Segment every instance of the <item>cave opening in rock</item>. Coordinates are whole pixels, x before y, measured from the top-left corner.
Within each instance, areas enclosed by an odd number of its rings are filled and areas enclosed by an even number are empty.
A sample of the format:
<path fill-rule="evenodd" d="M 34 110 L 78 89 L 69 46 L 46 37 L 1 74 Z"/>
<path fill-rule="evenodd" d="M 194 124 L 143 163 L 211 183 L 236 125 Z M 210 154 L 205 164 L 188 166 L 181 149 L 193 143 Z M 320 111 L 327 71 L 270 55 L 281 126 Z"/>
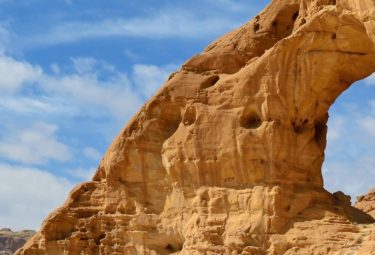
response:
<path fill-rule="evenodd" d="M 366 193 L 371 189 L 375 187 L 375 145 L 374 141 L 375 135 L 375 74 L 365 79 L 354 84 L 341 95 L 331 107 L 329 113 L 327 143 L 327 147 L 325 151 L 325 160 L 323 166 L 323 170 L 324 184 L 325 188 L 331 192 L 342 191 L 346 194 L 351 196 L 352 203 L 356 201 L 356 197 Z"/>

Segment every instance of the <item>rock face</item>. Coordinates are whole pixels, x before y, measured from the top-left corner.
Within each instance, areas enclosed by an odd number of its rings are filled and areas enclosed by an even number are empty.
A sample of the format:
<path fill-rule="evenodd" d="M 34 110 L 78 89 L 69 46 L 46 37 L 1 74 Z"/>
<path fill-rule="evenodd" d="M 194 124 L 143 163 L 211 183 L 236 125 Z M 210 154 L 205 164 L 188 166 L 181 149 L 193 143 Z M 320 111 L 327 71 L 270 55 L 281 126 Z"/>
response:
<path fill-rule="evenodd" d="M 32 237 L 35 233 L 35 231 L 28 230 L 24 230 L 19 232 L 13 232 L 11 229 L 7 228 L 2 228 L 4 229 L 0 229 L 0 255 L 11 255 L 18 249 L 24 245 L 28 239 Z"/>
<path fill-rule="evenodd" d="M 372 189 L 365 195 L 357 197 L 357 200 L 355 204 L 355 207 L 365 212 L 375 218 L 375 189 Z"/>
<path fill-rule="evenodd" d="M 178 254 L 183 255 L 206 254 L 375 254 L 375 236 L 371 231 L 372 217 L 349 205 L 346 195 L 340 193 L 333 195 L 324 190 L 321 170 L 326 142 L 328 110 L 338 96 L 354 82 L 366 77 L 375 71 L 375 0 L 274 0 L 266 9 L 247 24 L 215 41 L 202 53 L 187 61 L 179 72 L 173 74 L 157 94 L 145 105 L 113 142 L 103 159 L 92 181 L 80 185 L 73 190 L 65 204 L 46 219 L 39 233 L 19 251 L 18 255 L 107 254 Z"/>

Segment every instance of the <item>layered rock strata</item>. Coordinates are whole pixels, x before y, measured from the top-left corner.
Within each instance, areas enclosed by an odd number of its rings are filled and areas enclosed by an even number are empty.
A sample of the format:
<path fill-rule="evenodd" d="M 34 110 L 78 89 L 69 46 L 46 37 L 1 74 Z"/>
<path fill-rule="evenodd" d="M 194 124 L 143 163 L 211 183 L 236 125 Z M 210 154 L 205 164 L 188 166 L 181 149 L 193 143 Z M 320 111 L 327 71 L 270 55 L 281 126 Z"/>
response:
<path fill-rule="evenodd" d="M 92 181 L 80 185 L 73 190 L 65 204 L 49 216 L 36 236 L 18 251 L 18 255 L 133 254 L 178 254 L 182 255 L 209 254 L 372 254 L 374 236 L 370 224 L 374 219 L 350 205 L 345 197 L 339 194 L 333 195 L 324 190 L 321 170 L 326 142 L 328 111 L 338 96 L 354 82 L 366 77 L 375 71 L 375 1 L 368 0 L 274 0 L 267 8 L 247 24 L 215 41 L 202 53 L 187 61 L 179 72 L 174 73 L 156 95 L 147 103 L 118 136 L 107 151 Z"/>

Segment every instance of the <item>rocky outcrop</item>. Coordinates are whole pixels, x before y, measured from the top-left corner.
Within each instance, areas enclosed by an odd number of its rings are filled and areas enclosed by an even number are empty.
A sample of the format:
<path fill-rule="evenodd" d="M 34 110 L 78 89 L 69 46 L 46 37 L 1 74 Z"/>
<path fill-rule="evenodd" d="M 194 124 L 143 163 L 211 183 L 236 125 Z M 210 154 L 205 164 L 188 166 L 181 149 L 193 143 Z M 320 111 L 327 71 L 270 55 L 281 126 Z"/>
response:
<path fill-rule="evenodd" d="M 157 94 L 147 103 L 118 136 L 107 151 L 92 181 L 80 185 L 73 190 L 65 204 L 46 219 L 39 233 L 16 254 L 25 255 L 54 254 L 178 254 L 182 255 L 207 254 L 374 254 L 374 236 L 371 229 L 372 217 L 351 206 L 344 194 L 338 193 L 333 195 L 324 190 L 321 170 L 326 142 L 328 111 L 338 96 L 354 82 L 364 78 L 375 71 L 375 1 L 368 0 L 274 0 L 266 9 L 247 24 L 215 41 L 202 53 L 187 61 L 179 72 L 173 74 Z"/>
<path fill-rule="evenodd" d="M 366 195 L 359 196 L 358 195 L 357 200 L 354 206 L 359 209 L 365 212 L 375 218 L 375 189 L 371 189 Z"/>
<path fill-rule="evenodd" d="M 7 228 L 3 228 L 1 229 L 0 230 L 0 254 L 3 255 L 11 255 L 18 249 L 24 245 L 28 239 L 32 237 L 35 233 L 35 231 L 28 230 L 24 230 L 19 232 L 13 232 L 11 229 Z"/>

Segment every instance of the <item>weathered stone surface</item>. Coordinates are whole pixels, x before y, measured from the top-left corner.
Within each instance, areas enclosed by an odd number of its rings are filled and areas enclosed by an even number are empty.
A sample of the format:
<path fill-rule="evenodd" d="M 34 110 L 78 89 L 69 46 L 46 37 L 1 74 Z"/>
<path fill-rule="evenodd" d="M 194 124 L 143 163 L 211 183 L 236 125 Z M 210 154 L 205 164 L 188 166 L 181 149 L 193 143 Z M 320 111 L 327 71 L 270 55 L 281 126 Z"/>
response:
<path fill-rule="evenodd" d="M 25 230 L 17 232 L 13 232 L 11 229 L 7 228 L 3 228 L 1 229 L 0 230 L 0 254 L 3 255 L 11 255 L 18 249 L 24 245 L 28 239 L 32 237 L 35 233 L 35 231 L 27 230 Z"/>
<path fill-rule="evenodd" d="M 366 195 L 358 196 L 355 205 L 355 207 L 367 213 L 373 217 L 375 218 L 375 189 L 371 189 Z"/>
<path fill-rule="evenodd" d="M 375 0 L 274 0 L 266 9 L 247 24 L 215 41 L 201 54 L 186 62 L 180 71 L 172 75 L 163 87 L 139 112 L 113 142 L 103 159 L 92 181 L 83 184 L 74 189 L 65 204 L 46 219 L 40 232 L 17 253 L 27 255 L 52 254 L 178 254 L 182 255 L 209 254 L 371 254 L 375 238 L 371 231 L 372 217 L 349 205 L 345 195 L 338 192 L 335 196 L 324 190 L 321 169 L 326 141 L 328 110 L 338 96 L 354 82 L 375 72 Z"/>

